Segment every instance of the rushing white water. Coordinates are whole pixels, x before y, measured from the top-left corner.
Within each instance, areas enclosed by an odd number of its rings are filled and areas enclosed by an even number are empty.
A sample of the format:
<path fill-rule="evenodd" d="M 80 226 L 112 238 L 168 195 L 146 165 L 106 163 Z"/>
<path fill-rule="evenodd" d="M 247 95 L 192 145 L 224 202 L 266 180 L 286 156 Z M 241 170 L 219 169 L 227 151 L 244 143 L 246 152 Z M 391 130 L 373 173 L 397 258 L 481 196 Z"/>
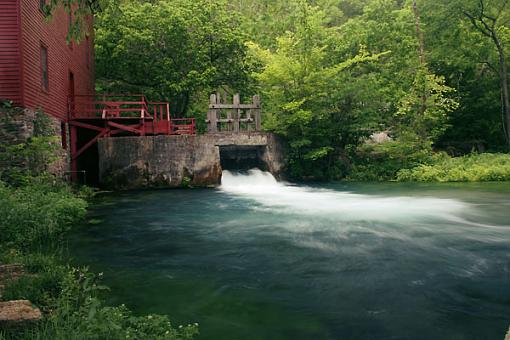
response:
<path fill-rule="evenodd" d="M 253 169 L 246 173 L 235 173 L 228 171 L 223 171 L 221 190 L 239 197 L 254 200 L 264 207 L 284 212 L 328 216 L 348 220 L 371 220 L 412 219 L 426 216 L 451 220 L 460 220 L 458 215 L 469 207 L 466 203 L 451 199 L 442 199 L 430 197 L 385 197 L 373 195 L 364 195 L 338 191 L 301 186 L 295 186 L 277 181 L 270 173 L 261 171 L 257 169 Z"/>

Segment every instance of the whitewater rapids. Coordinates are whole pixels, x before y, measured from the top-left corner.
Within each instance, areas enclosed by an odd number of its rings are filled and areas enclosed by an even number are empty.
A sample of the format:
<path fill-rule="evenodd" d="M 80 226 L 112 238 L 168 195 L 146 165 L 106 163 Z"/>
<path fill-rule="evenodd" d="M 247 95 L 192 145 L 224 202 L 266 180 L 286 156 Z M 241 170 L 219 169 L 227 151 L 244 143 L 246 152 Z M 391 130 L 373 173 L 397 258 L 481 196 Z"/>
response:
<path fill-rule="evenodd" d="M 307 186 L 299 186 L 277 181 L 270 173 L 253 168 L 246 173 L 240 173 L 228 171 L 223 171 L 221 190 L 236 197 L 253 200 L 265 208 L 288 213 L 328 216 L 344 220 L 394 220 L 411 219 L 429 217 L 451 220 L 459 220 L 459 214 L 469 208 L 468 204 L 457 200 L 431 197 L 396 197 L 356 194 L 349 192 L 315 188 Z"/>

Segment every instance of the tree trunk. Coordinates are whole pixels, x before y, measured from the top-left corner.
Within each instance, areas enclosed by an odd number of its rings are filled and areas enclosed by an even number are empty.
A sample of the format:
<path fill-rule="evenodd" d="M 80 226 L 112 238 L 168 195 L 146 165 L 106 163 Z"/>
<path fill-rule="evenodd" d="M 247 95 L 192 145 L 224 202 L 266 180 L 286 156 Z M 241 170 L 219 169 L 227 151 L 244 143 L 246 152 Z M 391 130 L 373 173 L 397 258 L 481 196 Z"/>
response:
<path fill-rule="evenodd" d="M 494 43 L 497 49 L 499 58 L 499 72 L 501 91 L 501 102 L 503 114 L 505 115 L 506 121 L 506 125 L 505 136 L 510 147 L 510 102 L 508 82 L 508 67 L 505 52 L 497 33 L 497 26 L 499 14 L 495 17 L 486 14 L 484 0 L 479 0 L 479 13 L 473 14 L 465 10 L 464 13 L 471 22 L 474 27 L 485 36 L 490 38 Z M 506 2 L 502 8 L 500 8 L 500 12 L 503 11 L 507 4 Z"/>
<path fill-rule="evenodd" d="M 424 37 L 423 32 L 421 28 L 421 22 L 416 0 L 413 3 L 413 11 L 415 18 L 415 25 L 416 33 L 418 38 L 419 46 L 418 53 L 419 51 L 419 57 L 421 72 L 425 71 L 426 67 L 425 50 L 424 41 Z M 418 113 L 419 116 L 423 116 L 427 109 L 428 90 L 426 82 L 426 79 L 423 79 L 424 83 L 421 95 L 421 104 Z M 425 140 L 427 136 L 426 130 L 422 127 L 417 129 L 419 134 Z"/>
<path fill-rule="evenodd" d="M 493 35 L 493 39 L 497 47 L 499 55 L 500 71 L 500 77 L 502 96 L 502 106 L 506 119 L 506 135 L 507 141 L 510 147 L 510 102 L 508 82 L 508 67 L 507 65 L 505 51 L 498 38 L 494 33 Z"/>
<path fill-rule="evenodd" d="M 422 66 L 426 63 L 425 56 L 424 37 L 421 29 L 421 25 L 419 12 L 417 6 L 416 0 L 413 3 L 413 10 L 415 18 L 415 22 L 416 32 L 418 37 L 419 43 L 419 55 L 420 63 Z"/>

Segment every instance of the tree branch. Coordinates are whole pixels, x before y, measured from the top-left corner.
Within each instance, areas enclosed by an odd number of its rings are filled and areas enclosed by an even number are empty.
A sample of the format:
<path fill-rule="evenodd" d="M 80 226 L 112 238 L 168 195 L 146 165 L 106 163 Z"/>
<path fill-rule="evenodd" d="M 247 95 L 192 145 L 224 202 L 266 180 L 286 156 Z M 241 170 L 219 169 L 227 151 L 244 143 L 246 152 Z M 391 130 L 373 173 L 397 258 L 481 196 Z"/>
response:
<path fill-rule="evenodd" d="M 483 34 L 488 37 L 492 37 L 490 31 L 487 31 L 486 28 L 480 26 L 477 21 L 478 19 L 476 18 L 470 13 L 466 11 L 463 11 L 464 15 L 469 19 L 472 24 L 477 30 Z"/>
<path fill-rule="evenodd" d="M 499 74 L 499 72 L 496 67 L 495 68 L 493 64 L 488 61 L 482 61 L 484 62 L 480 62 L 480 64 L 488 66 L 491 70 L 497 74 Z"/>

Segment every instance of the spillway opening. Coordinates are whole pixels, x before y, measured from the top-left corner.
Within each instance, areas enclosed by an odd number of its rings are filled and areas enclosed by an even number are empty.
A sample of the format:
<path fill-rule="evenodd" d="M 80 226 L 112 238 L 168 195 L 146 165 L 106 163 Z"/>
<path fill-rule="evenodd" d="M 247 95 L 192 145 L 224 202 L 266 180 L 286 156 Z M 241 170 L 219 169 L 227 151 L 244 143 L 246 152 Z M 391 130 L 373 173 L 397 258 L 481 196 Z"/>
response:
<path fill-rule="evenodd" d="M 266 171 L 268 167 L 263 158 L 265 150 L 265 146 L 220 146 L 220 156 L 221 166 L 223 170 L 236 171 L 247 171 L 254 168 L 257 168 L 261 170 Z"/>

